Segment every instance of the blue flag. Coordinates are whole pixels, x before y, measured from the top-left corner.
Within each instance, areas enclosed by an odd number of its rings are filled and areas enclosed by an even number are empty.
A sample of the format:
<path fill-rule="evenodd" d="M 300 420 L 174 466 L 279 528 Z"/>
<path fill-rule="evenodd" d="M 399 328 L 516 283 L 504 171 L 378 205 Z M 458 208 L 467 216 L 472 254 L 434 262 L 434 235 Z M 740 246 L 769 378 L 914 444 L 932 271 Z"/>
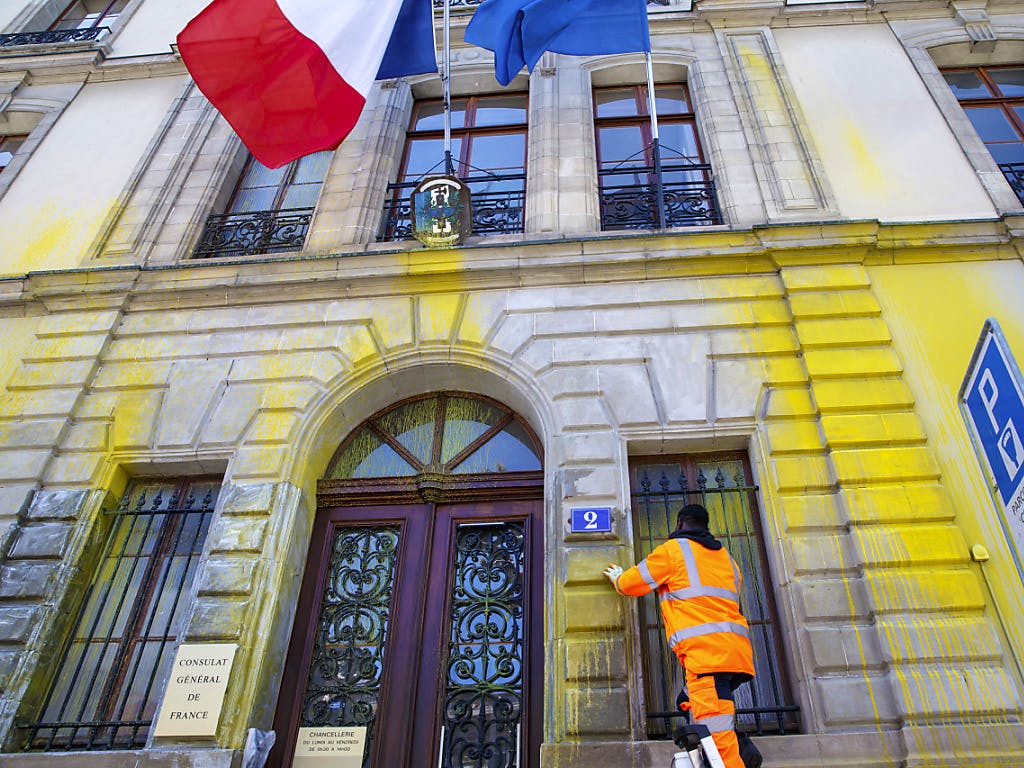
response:
<path fill-rule="evenodd" d="M 525 65 L 531 72 L 545 50 L 570 55 L 599 55 L 649 51 L 650 44 L 645 0 L 486 0 L 477 9 L 465 32 L 465 41 L 495 52 L 495 76 L 499 83 L 506 86 Z"/>

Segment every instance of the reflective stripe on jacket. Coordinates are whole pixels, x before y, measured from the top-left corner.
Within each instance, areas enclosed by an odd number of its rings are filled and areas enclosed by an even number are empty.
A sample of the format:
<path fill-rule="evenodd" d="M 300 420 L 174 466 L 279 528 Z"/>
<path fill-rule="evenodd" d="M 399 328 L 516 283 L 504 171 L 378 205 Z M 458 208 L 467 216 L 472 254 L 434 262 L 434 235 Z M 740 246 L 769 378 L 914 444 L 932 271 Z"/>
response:
<path fill-rule="evenodd" d="M 725 549 L 711 550 L 686 538 L 673 538 L 655 548 L 648 557 L 619 576 L 614 586 L 621 595 L 640 596 L 655 590 L 658 594 L 668 642 L 688 670 L 697 675 L 716 672 L 754 673 L 748 624 L 739 609 L 739 592 L 742 581 L 738 568 Z"/>

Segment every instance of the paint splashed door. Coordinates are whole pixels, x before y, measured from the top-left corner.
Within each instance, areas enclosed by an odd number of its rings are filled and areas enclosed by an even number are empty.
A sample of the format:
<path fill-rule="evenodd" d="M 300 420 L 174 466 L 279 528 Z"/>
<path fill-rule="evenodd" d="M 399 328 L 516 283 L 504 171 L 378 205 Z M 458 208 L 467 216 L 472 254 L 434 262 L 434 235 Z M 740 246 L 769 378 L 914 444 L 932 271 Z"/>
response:
<path fill-rule="evenodd" d="M 281 740 L 271 764 L 301 768 L 328 766 L 365 768 L 437 765 L 443 768 L 512 768 L 534 764 L 540 734 L 531 724 L 540 672 L 539 565 L 532 540 L 539 536 L 540 501 L 517 501 L 337 508 L 320 513 L 314 535 L 275 726 Z"/>

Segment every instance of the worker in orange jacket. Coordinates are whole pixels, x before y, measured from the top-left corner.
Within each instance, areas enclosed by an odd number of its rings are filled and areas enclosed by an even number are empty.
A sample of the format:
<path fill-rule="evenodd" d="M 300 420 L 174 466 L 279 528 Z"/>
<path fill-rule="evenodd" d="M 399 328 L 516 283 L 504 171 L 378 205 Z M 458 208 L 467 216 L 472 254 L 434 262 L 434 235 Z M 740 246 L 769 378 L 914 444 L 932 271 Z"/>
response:
<path fill-rule="evenodd" d="M 685 686 L 689 701 L 681 693 L 679 705 L 684 709 L 690 709 L 695 723 L 707 726 L 727 768 L 745 768 L 735 729 L 734 689 L 754 676 L 753 657 L 748 625 L 739 607 L 741 575 L 737 566 L 723 546 L 708 530 L 709 517 L 705 507 L 690 503 L 679 512 L 676 531 L 637 565 L 625 571 L 613 563 L 604 572 L 619 594 L 637 597 L 657 590 L 668 641 L 685 670 Z M 748 740 L 743 756 L 751 761 L 750 749 L 758 755 L 754 765 L 760 765 L 760 755 Z"/>

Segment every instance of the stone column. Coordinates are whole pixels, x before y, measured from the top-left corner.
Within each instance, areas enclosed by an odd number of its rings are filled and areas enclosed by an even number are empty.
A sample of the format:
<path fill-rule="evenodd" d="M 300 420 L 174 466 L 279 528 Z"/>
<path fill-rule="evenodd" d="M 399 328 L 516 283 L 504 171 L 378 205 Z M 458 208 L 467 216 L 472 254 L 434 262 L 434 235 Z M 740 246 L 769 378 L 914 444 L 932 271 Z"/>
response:
<path fill-rule="evenodd" d="M 304 250 L 316 253 L 337 252 L 342 245 L 373 243 L 376 239 L 387 194 L 387 184 L 396 178 L 414 99 L 410 85 L 406 80 L 391 80 L 375 84 L 357 125 L 336 152 L 319 198 Z"/>

